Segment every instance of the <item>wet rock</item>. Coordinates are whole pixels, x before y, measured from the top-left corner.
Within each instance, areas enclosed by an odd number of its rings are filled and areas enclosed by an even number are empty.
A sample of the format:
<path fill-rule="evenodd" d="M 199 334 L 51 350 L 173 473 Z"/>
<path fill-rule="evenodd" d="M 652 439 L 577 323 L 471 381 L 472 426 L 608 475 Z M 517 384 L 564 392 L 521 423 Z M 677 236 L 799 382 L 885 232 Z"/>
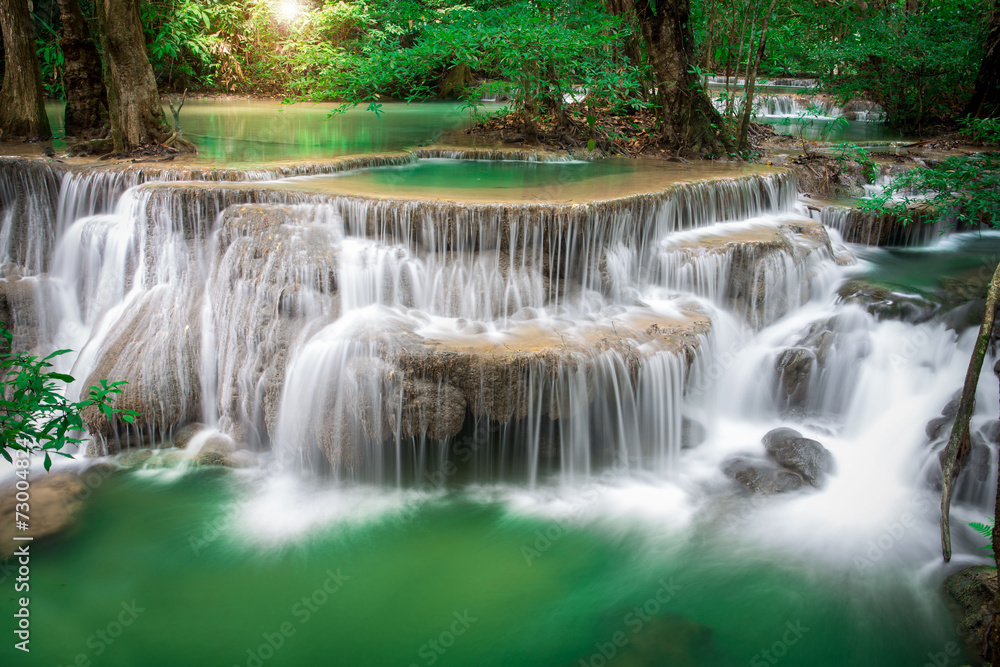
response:
<path fill-rule="evenodd" d="M 174 434 L 172 442 L 173 446 L 179 449 L 184 449 L 197 434 L 204 430 L 205 425 L 200 423 L 193 423 L 185 426 L 180 429 Z"/>
<path fill-rule="evenodd" d="M 991 420 L 979 428 L 978 434 L 986 445 L 1000 445 L 1000 420 Z"/>
<path fill-rule="evenodd" d="M 124 467 L 129 468 L 134 468 L 143 466 L 153 455 L 153 451 L 148 449 L 135 449 L 124 452 L 119 459 L 119 464 Z"/>
<path fill-rule="evenodd" d="M 778 356 L 775 367 L 778 374 L 779 387 L 788 404 L 797 406 L 803 404 L 807 396 L 808 380 L 817 362 L 816 353 L 808 348 L 799 347 L 785 350 Z"/>
<path fill-rule="evenodd" d="M 246 450 L 238 450 L 228 455 L 223 458 L 222 465 L 231 468 L 249 468 L 257 465 L 257 458 L 253 453 Z"/>
<path fill-rule="evenodd" d="M 82 497 L 87 489 L 76 474 L 62 473 L 46 473 L 34 470 L 31 477 L 30 496 L 30 515 L 31 535 L 36 539 L 58 533 L 71 526 L 82 505 Z M 18 543 L 12 539 L 17 533 L 15 523 L 16 495 L 17 489 L 11 484 L 0 489 L 0 560 L 11 555 Z"/>
<path fill-rule="evenodd" d="M 683 416 L 681 427 L 681 447 L 684 449 L 691 449 L 696 447 L 705 441 L 707 436 L 707 432 L 703 424 L 697 421 Z"/>
<path fill-rule="evenodd" d="M 925 428 L 925 432 L 929 440 L 933 442 L 939 439 L 945 439 L 950 438 L 951 432 L 951 428 L 958 413 L 961 400 L 960 396 L 961 389 L 954 394 L 952 398 L 944 407 L 940 416 L 929 421 Z"/>
<path fill-rule="evenodd" d="M 317 224 L 306 213 L 283 206 L 239 205 L 225 209 L 218 239 L 217 268 L 211 281 L 219 355 L 218 402 L 221 427 L 252 447 L 261 447 L 276 436 L 282 390 L 290 354 L 307 322 L 323 316 L 335 319 L 338 311 L 335 246 L 332 239 L 333 226 Z"/>
<path fill-rule="evenodd" d="M 984 266 L 979 269 L 971 269 L 960 274 L 943 278 L 941 282 L 942 288 L 948 301 L 962 302 L 986 298 L 989 282 L 997 266 L 991 266 Z"/>
<path fill-rule="evenodd" d="M 853 384 L 858 371 L 858 360 L 865 358 L 870 352 L 869 328 L 871 320 L 863 313 L 847 312 L 833 317 L 815 321 L 806 328 L 794 343 L 777 354 L 774 367 L 774 390 L 776 400 L 786 418 L 805 419 L 817 416 L 823 420 L 834 419 L 848 407 L 851 395 L 842 389 Z"/>
<path fill-rule="evenodd" d="M 466 416 L 467 401 L 465 396 L 458 388 L 447 382 L 434 382 L 424 379 L 412 379 L 405 382 L 403 391 L 402 428 L 404 437 L 417 436 L 424 434 L 433 439 L 442 439 L 459 433 L 462 429 Z"/>
<path fill-rule="evenodd" d="M 645 621 L 640 629 L 633 628 L 631 633 L 627 631 L 620 633 L 627 641 L 620 649 L 606 664 L 616 667 L 662 666 L 677 667 L 699 667 L 704 665 L 725 664 L 725 659 L 715 641 L 712 627 L 676 614 L 667 613 L 663 615 L 641 616 Z M 667 599 L 674 585 L 672 579 L 660 579 L 660 589 L 651 592 L 655 599 Z M 594 658 L 598 653 L 583 657 L 572 664 L 600 664 Z M 630 610 L 622 609 L 621 616 L 626 617 Z M 614 640 L 614 635 L 610 635 L 609 641 Z"/>
<path fill-rule="evenodd" d="M 948 329 L 961 333 L 970 328 L 977 329 L 981 326 L 985 308 L 985 299 L 975 299 L 963 303 L 949 310 L 942 315 L 942 319 Z M 993 339 L 995 341 L 1000 331 L 1000 311 L 994 319 Z"/>
<path fill-rule="evenodd" d="M 171 431 L 201 419 L 201 394 L 199 353 L 201 334 L 200 298 L 189 299 L 180 288 L 165 285 L 147 292 L 125 312 L 99 350 L 96 364 L 83 386 L 98 385 L 102 379 L 128 382 L 122 388 L 122 393 L 112 397 L 112 405 L 123 410 L 133 410 L 139 413 L 133 424 L 124 423 L 117 415 L 109 419 L 96 405 L 85 408 L 82 416 L 97 445 L 103 444 L 109 454 L 130 446 L 155 444 Z"/>
<path fill-rule="evenodd" d="M 762 439 L 767 454 L 780 465 L 797 473 L 807 482 L 814 486 L 822 486 L 827 476 L 835 470 L 833 455 L 818 441 L 802 437 L 801 433 L 789 428 L 777 428 L 767 433 Z"/>
<path fill-rule="evenodd" d="M 752 493 L 771 494 L 795 491 L 801 488 L 804 483 L 801 476 L 768 460 L 748 457 L 736 457 L 723 462 L 722 469 L 725 474 L 739 483 Z"/>
<path fill-rule="evenodd" d="M 950 426 L 954 423 L 954 418 L 949 418 L 944 416 L 940 416 L 929 421 L 925 428 L 925 432 L 929 440 L 933 441 L 942 438 L 946 438 L 950 437 L 951 430 Z"/>
<path fill-rule="evenodd" d="M 993 621 L 993 602 L 997 589 L 997 570 L 985 565 L 979 565 L 961 570 L 949 576 L 944 583 L 944 590 L 954 616 L 958 619 L 957 632 L 965 641 L 970 652 L 988 661 L 987 644 L 989 630 Z"/>
<path fill-rule="evenodd" d="M 794 159 L 788 167 L 795 175 L 799 191 L 810 196 L 820 198 L 836 196 L 860 196 L 864 191 L 863 186 L 869 182 L 865 167 L 852 160 L 842 160 L 816 153 L 808 153 Z"/>
<path fill-rule="evenodd" d="M 209 437 L 202 446 L 195 457 L 195 464 L 202 466 L 225 466 L 228 458 L 235 452 L 235 443 L 228 437 L 221 434 Z"/>
<path fill-rule="evenodd" d="M 878 320 L 894 319 L 916 324 L 927 321 L 940 310 L 940 305 L 919 294 L 903 292 L 862 280 L 847 281 L 838 291 L 841 302 L 858 304 Z"/>
<path fill-rule="evenodd" d="M 41 319 L 38 305 L 41 289 L 40 281 L 33 278 L 21 278 L 17 276 L 10 276 L 0 281 L 0 321 L 14 335 L 10 347 L 5 340 L 0 340 L 0 350 L 20 353 L 32 351 L 45 334 L 41 329 Z"/>

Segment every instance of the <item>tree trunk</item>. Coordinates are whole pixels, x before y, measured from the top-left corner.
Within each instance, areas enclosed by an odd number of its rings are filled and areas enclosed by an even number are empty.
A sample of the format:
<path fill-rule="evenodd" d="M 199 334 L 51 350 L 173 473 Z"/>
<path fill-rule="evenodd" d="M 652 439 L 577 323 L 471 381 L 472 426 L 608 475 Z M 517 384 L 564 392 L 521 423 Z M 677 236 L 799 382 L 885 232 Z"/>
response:
<path fill-rule="evenodd" d="M 710 0 L 710 13 L 707 36 L 706 51 L 706 85 L 708 75 L 714 73 L 713 60 L 713 42 L 715 21 L 716 9 L 716 4 L 715 0 Z"/>
<path fill-rule="evenodd" d="M 65 59 L 65 85 L 66 91 L 65 132 L 67 136 L 79 139 L 90 139 L 106 136 L 109 128 L 106 96 L 101 76 L 101 61 L 80 7 L 78 0 L 58 0 L 61 14 L 62 32 L 60 43 Z"/>
<path fill-rule="evenodd" d="M 994 321 L 1000 296 L 1000 265 L 998 265 L 989 285 L 982 323 L 966 375 L 959 406 L 945 455 L 942 485 L 941 524 L 942 553 L 945 561 L 950 561 L 952 552 L 950 530 L 950 507 L 959 449 L 968 438 L 969 423 L 974 409 L 977 385 L 988 345 L 992 334 Z"/>
<path fill-rule="evenodd" d="M 153 144 L 172 145 L 180 150 L 196 152 L 192 144 L 178 137 L 168 124 L 160 101 L 153 72 L 147 54 L 140 21 L 139 0 L 94 0 L 100 29 L 100 35 L 105 58 L 104 79 L 107 88 L 113 146 L 116 153 L 128 153 Z"/>
<path fill-rule="evenodd" d="M 637 25 L 633 0 L 604 0 L 605 8 L 610 14 L 621 17 L 627 25 L 633 29 L 623 40 L 624 52 L 631 65 L 642 69 L 644 62 L 641 45 L 637 37 Z M 643 98 L 647 99 L 647 91 L 643 90 Z"/>
<path fill-rule="evenodd" d="M 33 27 L 30 16 L 27 0 L 0 0 L 0 26 L 2 30 L 5 60 L 5 68 L 2 87 L 0 91 L 0 138 L 7 140 L 17 139 L 26 140 L 50 139 L 52 135 L 44 104 L 44 96 L 39 65 L 35 52 Z"/>
<path fill-rule="evenodd" d="M 767 12 L 763 17 L 761 31 L 756 55 L 753 60 L 752 65 L 748 65 L 748 70 L 745 85 L 743 116 L 738 130 L 738 145 L 737 150 L 741 153 L 747 149 L 747 139 L 753 105 L 756 78 L 760 63 L 764 52 L 769 19 L 775 8 L 778 0 L 772 0 Z"/>
<path fill-rule="evenodd" d="M 660 139 L 680 153 L 697 155 L 726 153 L 732 149 L 732 140 L 726 133 L 721 116 L 712 105 L 693 69 L 693 36 L 690 21 L 690 0 L 661 0 L 654 5 L 653 0 L 641 0 L 635 4 L 636 15 L 647 47 L 647 52 L 657 88 L 661 124 Z"/>
<path fill-rule="evenodd" d="M 967 109 L 968 114 L 980 119 L 991 118 L 1000 115 L 1000 0 L 995 0 L 990 22 L 990 28 L 984 46 L 984 52 L 973 94 Z"/>

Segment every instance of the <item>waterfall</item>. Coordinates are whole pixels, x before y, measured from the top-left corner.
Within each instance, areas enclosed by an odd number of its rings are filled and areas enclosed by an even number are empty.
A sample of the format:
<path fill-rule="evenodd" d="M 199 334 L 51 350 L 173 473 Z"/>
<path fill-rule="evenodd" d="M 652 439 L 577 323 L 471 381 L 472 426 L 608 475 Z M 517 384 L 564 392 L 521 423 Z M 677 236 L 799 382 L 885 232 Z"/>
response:
<path fill-rule="evenodd" d="M 870 416 L 851 391 L 869 376 L 886 327 L 856 305 L 840 303 L 832 292 L 845 273 L 824 224 L 853 241 L 885 237 L 873 222 L 861 230 L 836 206 L 799 211 L 793 176 L 765 173 L 678 183 L 657 192 L 584 203 L 471 203 L 350 196 L 313 189 L 310 180 L 351 168 L 377 169 L 428 157 L 453 159 L 460 154 L 414 153 L 275 171 L 206 173 L 190 168 L 86 168 L 0 161 L 6 281 L 5 304 L 16 311 L 16 294 L 28 294 L 39 315 L 19 322 L 25 347 L 71 347 L 79 351 L 66 361 L 85 386 L 103 377 L 128 380 L 120 404 L 142 413 L 134 426 L 88 413 L 96 454 L 137 446 L 167 446 L 181 429 L 196 422 L 216 427 L 244 447 L 272 453 L 275 464 L 298 472 L 400 485 L 519 480 L 531 486 L 553 478 L 572 485 L 610 468 L 669 478 L 683 468 L 682 446 L 695 438 L 711 452 L 737 423 L 753 422 L 761 433 L 786 419 L 839 441 Z M 470 152 L 462 159 L 495 159 L 497 155 Z"/>

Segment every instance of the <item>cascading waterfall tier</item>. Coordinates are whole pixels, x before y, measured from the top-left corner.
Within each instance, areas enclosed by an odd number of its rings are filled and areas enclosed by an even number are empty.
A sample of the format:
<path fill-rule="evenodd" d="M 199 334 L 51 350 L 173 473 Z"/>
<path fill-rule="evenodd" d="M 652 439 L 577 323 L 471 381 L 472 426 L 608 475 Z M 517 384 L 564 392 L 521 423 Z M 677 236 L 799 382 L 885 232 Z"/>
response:
<path fill-rule="evenodd" d="M 60 340 L 80 350 L 73 372 L 91 383 L 102 377 L 128 380 L 119 404 L 142 413 L 132 426 L 90 411 L 86 421 L 105 450 L 169 442 L 173 433 L 193 422 L 216 424 L 240 443 L 273 450 L 286 465 L 330 469 L 343 476 L 404 482 L 452 470 L 454 447 L 465 442 L 475 453 L 468 462 L 476 478 L 518 477 L 533 481 L 552 471 L 573 478 L 613 462 L 647 470 L 667 470 L 680 450 L 685 387 L 703 368 L 714 344 L 713 321 L 721 309 L 735 311 L 751 327 L 763 326 L 805 297 L 831 249 L 821 226 L 796 216 L 794 179 L 785 173 L 760 173 L 667 185 L 661 191 L 574 204 L 405 200 L 352 196 L 286 176 L 384 167 L 418 159 L 413 153 L 253 172 L 141 166 L 95 169 L 27 161 L 23 183 L 15 161 L 3 161 L 4 229 L 10 262 L 40 275 L 54 256 L 58 267 L 48 278 L 56 295 L 39 297 L 40 310 L 62 326 L 36 337 L 40 346 Z M 59 237 L 58 246 L 43 253 L 34 234 Z"/>

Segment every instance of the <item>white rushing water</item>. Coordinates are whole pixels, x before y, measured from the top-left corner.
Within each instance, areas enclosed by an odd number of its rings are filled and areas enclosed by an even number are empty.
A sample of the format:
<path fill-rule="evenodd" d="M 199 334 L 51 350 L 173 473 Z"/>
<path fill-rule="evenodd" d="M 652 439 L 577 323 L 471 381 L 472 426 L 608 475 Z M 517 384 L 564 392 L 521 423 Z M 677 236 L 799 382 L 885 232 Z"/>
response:
<path fill-rule="evenodd" d="M 64 177 L 56 195 L 5 180 L 2 238 L 8 263 L 52 285 L 38 296 L 39 310 L 60 324 L 41 346 L 77 348 L 72 371 L 82 381 L 102 377 L 128 379 L 127 397 L 143 414 L 136 428 L 105 424 L 98 437 L 108 451 L 135 444 L 163 444 L 188 423 L 206 423 L 297 475 L 317 473 L 405 486 L 472 481 L 486 497 L 503 496 L 512 510 L 591 521 L 736 522 L 771 543 L 849 559 L 888 532 L 911 558 L 933 560 L 936 528 L 932 483 L 935 448 L 923 431 L 961 385 L 975 332 L 956 333 L 935 322 L 880 321 L 856 305 L 840 303 L 835 291 L 859 266 L 840 266 L 824 230 L 795 211 L 794 185 L 787 176 L 755 176 L 679 186 L 668 195 L 573 207 L 451 204 L 308 196 L 266 187 L 121 184 L 120 174 Z M 763 456 L 761 436 L 778 426 L 792 426 L 829 448 L 837 468 L 825 487 L 755 502 L 750 514 L 731 505 L 732 486 L 719 467 L 734 455 Z M 962 478 L 956 516 L 975 519 L 991 506 L 995 464 L 986 479 Z M 991 443 L 999 390 L 985 370 L 972 431 Z M 781 364 L 790 358 L 808 359 L 806 378 L 786 387 Z M 970 554 L 973 542 L 958 528 L 958 548 Z M 44 256 L 44 233 L 58 239 Z M 368 502 L 363 493 L 343 511 Z"/>

